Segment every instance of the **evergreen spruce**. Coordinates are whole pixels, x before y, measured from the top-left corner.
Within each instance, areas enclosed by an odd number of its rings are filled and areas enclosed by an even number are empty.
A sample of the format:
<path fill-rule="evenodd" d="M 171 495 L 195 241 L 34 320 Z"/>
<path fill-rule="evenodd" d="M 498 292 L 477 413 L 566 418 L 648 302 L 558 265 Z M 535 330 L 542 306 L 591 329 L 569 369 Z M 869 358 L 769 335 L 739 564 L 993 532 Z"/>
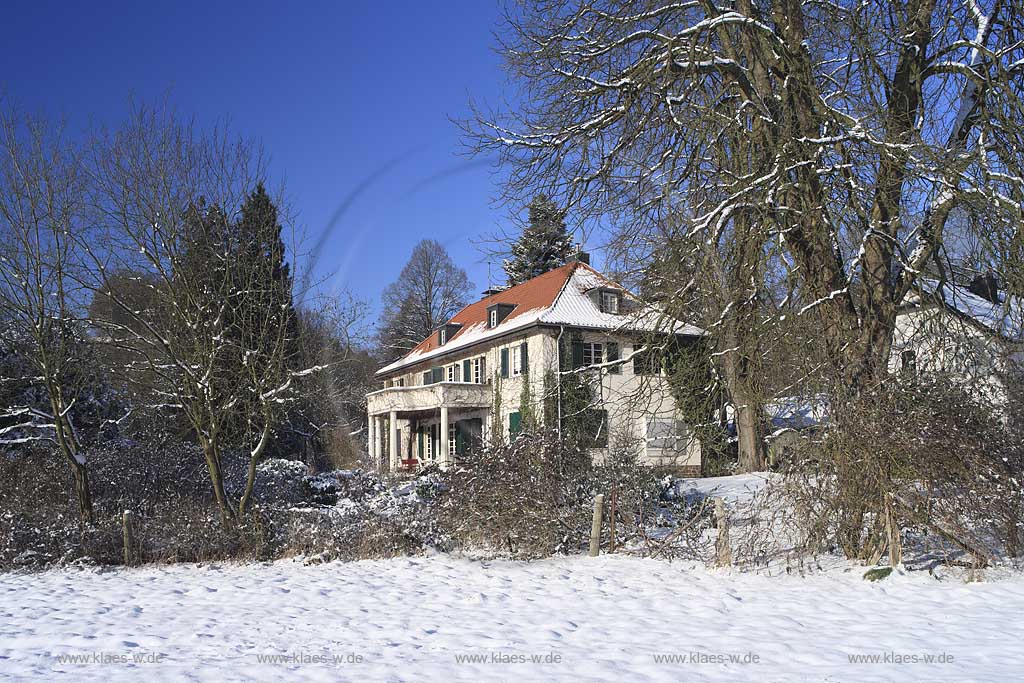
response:
<path fill-rule="evenodd" d="M 545 195 L 538 195 L 528 206 L 529 224 L 523 231 L 519 238 L 511 247 L 511 258 L 505 261 L 503 266 L 508 276 L 508 286 L 514 286 L 565 264 L 572 258 L 574 251 L 573 242 L 565 223 L 565 212 Z"/>

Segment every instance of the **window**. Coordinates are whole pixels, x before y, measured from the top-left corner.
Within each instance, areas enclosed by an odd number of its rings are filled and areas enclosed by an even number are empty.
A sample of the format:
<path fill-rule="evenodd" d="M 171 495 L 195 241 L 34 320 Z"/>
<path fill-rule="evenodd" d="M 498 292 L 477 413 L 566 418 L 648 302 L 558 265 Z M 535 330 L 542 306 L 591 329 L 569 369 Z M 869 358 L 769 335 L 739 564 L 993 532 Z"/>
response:
<path fill-rule="evenodd" d="M 607 448 L 608 440 L 607 411 L 600 409 L 586 409 L 581 416 L 581 427 L 584 439 L 585 446 L 589 448 Z"/>
<path fill-rule="evenodd" d="M 600 343 L 588 342 L 584 342 L 582 346 L 582 362 L 584 366 L 600 365 L 603 361 L 603 345 Z"/>
<path fill-rule="evenodd" d="M 447 342 L 446 335 L 446 330 L 447 329 L 443 328 L 439 330 L 439 344 L 443 345 Z"/>
<path fill-rule="evenodd" d="M 605 313 L 617 314 L 619 310 L 619 293 L 612 291 L 602 291 L 600 294 L 600 310 Z"/>
<path fill-rule="evenodd" d="M 639 375 L 660 375 L 661 363 L 660 354 L 655 349 L 645 349 L 638 351 L 634 351 L 633 360 L 634 374 Z"/>
<path fill-rule="evenodd" d="M 485 362 L 485 356 L 481 356 L 472 360 L 471 369 L 472 373 L 470 382 L 471 381 L 478 384 L 483 384 L 486 375 Z"/>
<path fill-rule="evenodd" d="M 503 378 L 518 376 L 527 372 L 528 368 L 528 347 L 526 341 L 516 346 L 510 347 L 503 347 L 500 351 L 500 373 Z"/>
<path fill-rule="evenodd" d="M 427 460 L 434 460 L 436 457 L 433 446 L 434 438 L 435 425 L 430 425 L 426 436 L 425 445 L 425 454 Z"/>
<path fill-rule="evenodd" d="M 647 440 L 649 448 L 668 450 L 678 450 L 685 438 L 685 425 L 680 421 L 667 418 L 649 417 L 647 423 Z"/>
<path fill-rule="evenodd" d="M 453 458 L 457 455 L 458 433 L 457 425 L 453 423 L 448 426 L 448 453 L 449 457 Z"/>
<path fill-rule="evenodd" d="M 448 382 L 460 382 L 460 367 L 458 363 L 456 363 L 446 367 L 446 378 Z"/>
<path fill-rule="evenodd" d="M 516 347 L 510 347 L 509 352 L 511 356 L 511 376 L 518 376 L 527 372 L 528 368 L 528 348 L 526 342 L 523 342 Z"/>
<path fill-rule="evenodd" d="M 609 366 L 608 371 L 611 374 L 621 374 L 622 368 L 621 363 L 616 362 L 620 360 L 619 347 L 618 342 L 608 342 L 606 345 L 606 350 L 607 362 L 616 364 Z"/>
<path fill-rule="evenodd" d="M 916 351 L 912 349 L 902 351 L 900 355 L 901 367 L 901 371 L 903 374 L 912 376 L 916 374 Z"/>
<path fill-rule="evenodd" d="M 489 311 L 489 327 L 493 328 L 497 327 L 498 323 L 498 313 L 497 309 L 493 309 Z"/>
<path fill-rule="evenodd" d="M 404 377 L 400 377 L 393 380 L 393 386 L 396 387 L 404 387 L 405 385 L 405 381 Z"/>

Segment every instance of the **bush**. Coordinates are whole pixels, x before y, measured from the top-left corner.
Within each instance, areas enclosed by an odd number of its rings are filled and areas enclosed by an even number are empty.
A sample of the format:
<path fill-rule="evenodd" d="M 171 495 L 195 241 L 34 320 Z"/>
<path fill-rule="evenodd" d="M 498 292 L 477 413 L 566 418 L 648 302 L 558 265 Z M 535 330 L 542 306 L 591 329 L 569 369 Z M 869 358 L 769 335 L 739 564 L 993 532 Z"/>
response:
<path fill-rule="evenodd" d="M 887 553 L 891 564 L 900 563 L 907 533 L 917 531 L 944 542 L 951 550 L 968 553 L 982 564 L 999 553 L 1018 554 L 1022 503 L 1022 445 L 991 407 L 979 401 L 974 395 L 941 377 L 898 379 L 871 394 L 840 407 L 820 441 L 809 445 L 787 470 L 786 503 L 794 513 L 804 549 L 814 552 L 839 547 L 846 556 L 874 564 Z"/>
<path fill-rule="evenodd" d="M 122 515 L 127 509 L 133 513 L 138 556 L 143 561 L 199 561 L 266 558 L 273 554 L 276 534 L 274 508 L 311 499 L 313 490 L 305 483 L 305 466 L 269 460 L 259 466 L 256 491 L 257 509 L 238 527 L 224 524 L 216 507 L 201 456 L 191 444 L 157 439 L 119 439 L 87 452 L 94 495 L 94 526 L 81 524 L 67 479 L 69 475 L 58 453 L 41 443 L 0 454 L 0 569 L 41 567 L 76 562 L 119 565 L 123 560 Z M 224 464 L 228 485 L 240 488 L 245 476 L 245 457 L 227 454 Z"/>
<path fill-rule="evenodd" d="M 616 490 L 619 539 L 626 540 L 635 536 L 643 517 L 651 518 L 651 511 L 658 505 L 660 488 L 657 471 L 638 463 L 631 447 L 613 439 L 609 457 L 601 464 L 592 463 L 588 452 L 577 445 L 560 439 L 554 431 L 535 428 L 521 433 L 513 441 L 486 444 L 464 457 L 450 474 L 450 486 L 441 504 L 442 523 L 454 542 L 463 548 L 525 559 L 545 557 L 554 554 L 579 552 L 588 546 L 594 497 L 598 493 L 606 494 L 606 505 L 612 490 Z"/>

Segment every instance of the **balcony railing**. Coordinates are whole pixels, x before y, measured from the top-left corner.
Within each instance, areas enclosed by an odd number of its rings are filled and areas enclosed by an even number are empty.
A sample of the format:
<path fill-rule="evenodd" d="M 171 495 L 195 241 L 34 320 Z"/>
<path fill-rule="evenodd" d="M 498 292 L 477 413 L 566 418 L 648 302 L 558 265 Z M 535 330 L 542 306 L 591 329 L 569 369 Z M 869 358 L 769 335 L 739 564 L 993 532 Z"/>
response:
<path fill-rule="evenodd" d="M 458 382 L 442 382 L 433 384 L 404 387 L 390 387 L 373 392 L 367 395 L 369 414 L 382 414 L 392 412 L 412 412 L 439 409 L 442 405 L 451 408 L 486 408 L 492 404 L 492 392 L 489 384 L 481 384 Z"/>

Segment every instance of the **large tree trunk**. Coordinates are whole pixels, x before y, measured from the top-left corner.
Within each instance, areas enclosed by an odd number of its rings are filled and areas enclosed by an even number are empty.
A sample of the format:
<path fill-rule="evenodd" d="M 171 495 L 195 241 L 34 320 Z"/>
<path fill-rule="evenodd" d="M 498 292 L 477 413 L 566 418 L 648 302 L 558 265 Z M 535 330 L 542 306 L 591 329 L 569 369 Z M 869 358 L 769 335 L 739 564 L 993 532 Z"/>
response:
<path fill-rule="evenodd" d="M 757 373 L 761 372 L 751 355 L 760 353 L 755 336 L 745 327 L 751 320 L 732 321 L 723 340 L 728 351 L 720 356 L 726 390 L 734 410 L 734 419 L 738 440 L 738 470 L 743 473 L 763 470 L 766 462 L 763 425 L 764 415 L 763 395 L 757 390 Z"/>
<path fill-rule="evenodd" d="M 759 404 L 747 401 L 742 394 L 734 397 L 736 414 L 735 418 L 738 441 L 738 468 L 741 473 L 760 471 L 764 470 L 766 461 L 763 422 Z"/>

